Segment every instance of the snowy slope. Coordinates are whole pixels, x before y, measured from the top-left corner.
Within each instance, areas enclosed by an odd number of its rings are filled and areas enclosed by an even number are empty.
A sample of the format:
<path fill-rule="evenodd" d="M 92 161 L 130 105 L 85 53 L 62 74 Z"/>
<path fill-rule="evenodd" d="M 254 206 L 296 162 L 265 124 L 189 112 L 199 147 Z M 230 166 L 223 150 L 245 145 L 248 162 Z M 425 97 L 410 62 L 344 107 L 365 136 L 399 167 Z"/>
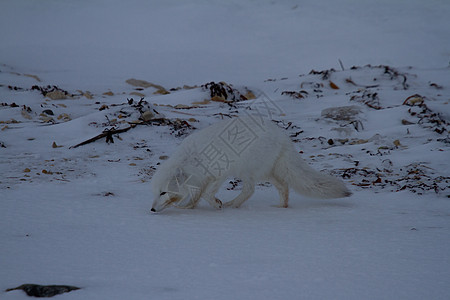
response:
<path fill-rule="evenodd" d="M 306 73 L 313 69 L 339 68 L 339 58 L 348 67 L 355 65 L 380 64 L 429 68 L 441 68 L 449 65 L 450 28 L 448 19 L 450 4 L 447 0 L 415 1 L 342 1 L 297 1 L 293 0 L 275 1 L 268 0 L 256 1 L 184 1 L 100 0 L 79 2 L 46 0 L 37 2 L 23 0 L 17 1 L 7 0 L 0 3 L 0 20 L 2 28 L 9 28 L 0 32 L 0 56 L 4 62 L 37 73 L 54 84 L 90 89 L 101 84 L 119 86 L 125 78 L 138 77 L 167 86 L 192 85 L 210 81 L 238 82 L 244 84 L 258 83 L 270 77 L 290 77 Z"/>
<path fill-rule="evenodd" d="M 0 25 L 18 24 L 0 34 L 0 299 L 27 299 L 23 291 L 2 292 L 25 283 L 78 285 L 81 289 L 58 297 L 72 299 L 447 299 L 450 290 L 450 162 L 449 158 L 450 82 L 449 2 L 441 1 L 378 2 L 357 1 L 307 3 L 294 1 L 263 2 L 137 1 L 122 2 L 6 1 L 0 4 Z M 342 178 L 354 193 L 351 198 L 324 201 L 307 199 L 291 192 L 289 209 L 277 209 L 278 193 L 267 183 L 260 183 L 254 196 L 239 209 L 214 210 L 205 202 L 193 211 L 171 208 L 159 214 L 151 214 L 150 179 L 156 168 L 189 133 L 225 118 L 246 114 L 261 114 L 271 118 L 288 133 L 299 152 L 315 168 Z M 218 194 L 223 201 L 231 198 L 241 189 L 238 180 L 231 178 Z M 227 90 L 228 98 L 211 97 L 211 81 Z M 82 145 L 76 146 L 110 129 L 126 131 Z"/>

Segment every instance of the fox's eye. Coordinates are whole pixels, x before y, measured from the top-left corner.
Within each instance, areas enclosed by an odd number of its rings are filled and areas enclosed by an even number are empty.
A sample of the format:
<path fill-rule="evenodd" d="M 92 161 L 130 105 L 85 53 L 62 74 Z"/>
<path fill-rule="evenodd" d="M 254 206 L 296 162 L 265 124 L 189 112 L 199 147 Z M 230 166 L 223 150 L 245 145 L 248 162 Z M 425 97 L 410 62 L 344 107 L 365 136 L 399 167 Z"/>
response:
<path fill-rule="evenodd" d="M 161 192 L 160 195 L 161 196 L 165 195 L 167 192 Z"/>

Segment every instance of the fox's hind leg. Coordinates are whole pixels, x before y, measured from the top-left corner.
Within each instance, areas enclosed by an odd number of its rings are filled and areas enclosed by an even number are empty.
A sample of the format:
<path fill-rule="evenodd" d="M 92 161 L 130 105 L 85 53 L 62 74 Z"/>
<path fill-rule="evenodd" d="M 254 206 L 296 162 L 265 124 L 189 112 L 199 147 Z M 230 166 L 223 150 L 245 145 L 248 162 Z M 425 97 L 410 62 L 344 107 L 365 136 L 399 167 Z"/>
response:
<path fill-rule="evenodd" d="M 237 197 L 230 201 L 224 204 L 227 207 L 232 207 L 237 208 L 239 207 L 247 200 L 252 196 L 255 190 L 255 183 L 252 181 L 244 181 L 243 179 L 244 184 L 243 185 L 242 191 Z"/>
<path fill-rule="evenodd" d="M 270 179 L 270 181 L 277 189 L 279 193 L 280 199 L 280 205 L 279 207 L 287 208 L 288 207 L 289 189 L 288 184 L 282 180 L 279 179 L 274 176 L 273 175 Z"/>

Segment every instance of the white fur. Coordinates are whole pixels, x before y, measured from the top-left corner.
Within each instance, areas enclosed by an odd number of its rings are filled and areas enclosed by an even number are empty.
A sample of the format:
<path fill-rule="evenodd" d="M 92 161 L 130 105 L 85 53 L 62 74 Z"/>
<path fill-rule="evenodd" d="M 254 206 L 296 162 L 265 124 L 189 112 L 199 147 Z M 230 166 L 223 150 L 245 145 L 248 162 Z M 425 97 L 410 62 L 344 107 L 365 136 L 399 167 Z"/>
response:
<path fill-rule="evenodd" d="M 301 194 L 311 197 L 322 198 L 338 198 L 352 195 L 342 181 L 334 177 L 315 171 L 305 162 L 295 150 L 293 144 L 283 130 L 270 121 L 249 117 L 240 117 L 222 121 L 194 133 L 187 137 L 180 145 L 172 156 L 159 167 L 152 180 L 152 188 L 155 198 L 153 203 L 152 210 L 157 212 L 171 205 L 186 208 L 194 208 L 202 197 L 214 207 L 220 209 L 223 205 L 215 196 L 219 188 L 227 178 L 236 177 L 242 180 L 243 186 L 242 191 L 235 199 L 223 204 L 228 207 L 238 207 L 253 194 L 256 183 L 260 181 L 269 181 L 278 189 L 280 196 L 280 207 L 288 207 L 289 187 Z"/>

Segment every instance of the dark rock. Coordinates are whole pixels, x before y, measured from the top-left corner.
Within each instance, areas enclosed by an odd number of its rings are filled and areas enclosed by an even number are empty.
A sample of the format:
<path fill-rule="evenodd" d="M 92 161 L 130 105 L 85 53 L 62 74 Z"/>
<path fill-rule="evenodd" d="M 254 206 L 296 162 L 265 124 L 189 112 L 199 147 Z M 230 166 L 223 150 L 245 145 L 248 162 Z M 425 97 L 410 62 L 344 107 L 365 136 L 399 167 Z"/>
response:
<path fill-rule="evenodd" d="M 56 295 L 80 289 L 79 287 L 63 285 L 46 285 L 48 286 L 33 284 L 24 284 L 15 288 L 7 289 L 6 292 L 12 291 L 15 290 L 23 290 L 28 296 L 39 297 L 52 297 Z"/>
<path fill-rule="evenodd" d="M 49 109 L 45 110 L 41 113 L 43 113 L 49 115 L 54 115 L 53 111 Z"/>

